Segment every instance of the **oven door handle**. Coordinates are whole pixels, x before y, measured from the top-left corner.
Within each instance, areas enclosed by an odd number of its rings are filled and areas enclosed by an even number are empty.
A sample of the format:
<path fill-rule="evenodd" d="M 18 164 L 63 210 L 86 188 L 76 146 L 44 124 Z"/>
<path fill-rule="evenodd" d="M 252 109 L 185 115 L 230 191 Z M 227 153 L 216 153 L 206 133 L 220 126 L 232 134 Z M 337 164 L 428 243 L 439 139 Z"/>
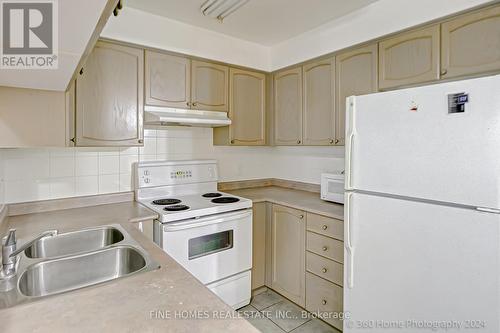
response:
<path fill-rule="evenodd" d="M 252 209 L 248 208 L 250 209 L 238 210 L 240 211 L 212 215 L 210 216 L 194 219 L 190 219 L 182 221 L 176 222 L 172 222 L 163 224 L 163 231 L 176 231 L 199 227 L 207 225 L 214 224 L 236 220 L 246 218 L 252 216 Z"/>

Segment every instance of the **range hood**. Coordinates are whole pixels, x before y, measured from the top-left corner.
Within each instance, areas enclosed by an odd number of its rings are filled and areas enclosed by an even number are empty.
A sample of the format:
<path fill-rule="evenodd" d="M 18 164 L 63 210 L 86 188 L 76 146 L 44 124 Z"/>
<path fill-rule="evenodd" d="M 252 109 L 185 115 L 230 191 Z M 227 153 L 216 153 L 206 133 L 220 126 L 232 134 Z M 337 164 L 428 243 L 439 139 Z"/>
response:
<path fill-rule="evenodd" d="M 176 126 L 211 127 L 218 127 L 230 125 L 231 121 L 227 116 L 227 112 L 177 109 L 162 107 L 157 107 L 145 106 L 144 111 L 144 125 Z"/>

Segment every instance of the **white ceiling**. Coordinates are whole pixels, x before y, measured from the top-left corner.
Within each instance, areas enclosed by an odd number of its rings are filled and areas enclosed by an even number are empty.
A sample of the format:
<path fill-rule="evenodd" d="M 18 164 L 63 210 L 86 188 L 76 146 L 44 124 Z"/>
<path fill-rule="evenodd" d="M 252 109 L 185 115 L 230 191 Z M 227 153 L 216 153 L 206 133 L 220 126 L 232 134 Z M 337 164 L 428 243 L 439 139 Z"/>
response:
<path fill-rule="evenodd" d="M 330 21 L 377 1 L 378 0 L 251 0 L 232 14 L 221 23 L 214 19 L 203 16 L 199 9 L 204 0 L 126 0 L 125 5 L 147 12 L 242 39 L 267 46 L 271 46 L 310 30 Z"/>

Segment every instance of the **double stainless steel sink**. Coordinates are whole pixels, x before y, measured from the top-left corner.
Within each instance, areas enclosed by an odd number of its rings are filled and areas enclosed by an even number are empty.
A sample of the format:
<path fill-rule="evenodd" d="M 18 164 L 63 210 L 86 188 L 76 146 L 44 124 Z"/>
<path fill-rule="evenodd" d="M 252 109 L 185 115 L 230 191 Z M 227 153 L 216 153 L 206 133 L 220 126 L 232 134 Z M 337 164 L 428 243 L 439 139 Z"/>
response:
<path fill-rule="evenodd" d="M 153 270 L 160 267 L 150 257 L 146 251 L 118 224 L 100 227 L 59 234 L 60 235 L 40 239 L 27 248 L 18 258 L 17 274 L 9 281 L 11 288 L 6 291 L 0 291 L 0 308 L 11 306 L 40 298 L 86 287 L 134 274 Z"/>

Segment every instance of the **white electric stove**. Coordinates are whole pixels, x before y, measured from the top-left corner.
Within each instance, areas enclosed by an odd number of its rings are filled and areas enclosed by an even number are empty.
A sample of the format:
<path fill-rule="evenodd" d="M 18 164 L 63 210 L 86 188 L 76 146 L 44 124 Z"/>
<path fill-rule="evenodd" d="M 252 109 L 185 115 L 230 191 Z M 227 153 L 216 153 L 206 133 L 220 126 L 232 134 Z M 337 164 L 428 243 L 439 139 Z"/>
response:
<path fill-rule="evenodd" d="M 190 160 L 184 161 L 140 162 L 135 165 L 135 191 L 137 201 L 159 214 L 159 218 L 154 222 L 153 233 L 153 241 L 228 304 L 236 309 L 249 304 L 251 293 L 252 242 L 252 201 L 244 198 L 217 191 L 218 170 L 216 160 Z"/>

